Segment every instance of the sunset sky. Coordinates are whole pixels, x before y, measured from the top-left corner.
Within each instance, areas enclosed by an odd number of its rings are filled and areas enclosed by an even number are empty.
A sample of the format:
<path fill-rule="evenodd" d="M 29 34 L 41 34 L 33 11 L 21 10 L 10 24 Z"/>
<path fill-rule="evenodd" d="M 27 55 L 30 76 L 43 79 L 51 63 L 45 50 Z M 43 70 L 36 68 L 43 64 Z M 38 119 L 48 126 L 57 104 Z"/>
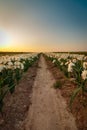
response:
<path fill-rule="evenodd" d="M 87 0 L 0 0 L 0 51 L 87 51 Z"/>

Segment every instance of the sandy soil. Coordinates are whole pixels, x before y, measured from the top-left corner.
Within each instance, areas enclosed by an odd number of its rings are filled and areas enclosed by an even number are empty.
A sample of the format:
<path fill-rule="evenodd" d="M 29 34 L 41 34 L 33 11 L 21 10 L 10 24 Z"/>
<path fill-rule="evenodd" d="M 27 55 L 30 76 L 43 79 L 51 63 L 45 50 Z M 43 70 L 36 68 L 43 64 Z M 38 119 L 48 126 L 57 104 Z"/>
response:
<path fill-rule="evenodd" d="M 41 56 L 39 63 L 39 67 L 37 71 L 37 75 L 35 79 L 35 81 L 33 87 L 33 91 L 31 101 L 32 104 L 31 105 L 28 113 L 26 118 L 24 122 L 25 128 L 25 130 L 77 130 L 76 123 L 75 125 L 75 120 L 73 116 L 70 112 L 68 112 L 66 103 L 64 99 L 61 95 L 60 90 L 56 93 L 56 91 L 53 87 L 55 80 L 52 75 L 50 71 L 48 69 L 45 60 L 43 56 Z"/>

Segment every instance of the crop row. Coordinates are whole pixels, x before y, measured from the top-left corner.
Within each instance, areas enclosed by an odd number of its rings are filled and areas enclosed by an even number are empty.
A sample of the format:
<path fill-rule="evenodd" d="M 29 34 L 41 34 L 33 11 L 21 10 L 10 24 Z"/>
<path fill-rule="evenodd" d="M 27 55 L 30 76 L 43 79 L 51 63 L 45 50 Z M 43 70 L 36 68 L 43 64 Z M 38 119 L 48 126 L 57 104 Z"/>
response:
<path fill-rule="evenodd" d="M 77 86 L 75 90 L 73 92 L 71 96 L 70 102 L 70 106 L 71 106 L 74 100 L 77 95 L 77 94 L 81 93 L 82 98 L 84 99 L 85 93 L 87 93 L 87 56 L 78 54 L 61 53 L 60 53 L 48 53 L 46 54 L 49 59 L 57 66 L 58 66 L 58 69 L 59 67 L 61 71 L 63 71 L 66 76 L 66 77 L 71 78 L 72 78 L 75 83 L 76 81 Z"/>
<path fill-rule="evenodd" d="M 14 93 L 15 87 L 18 83 L 22 76 L 24 72 L 26 72 L 31 65 L 32 67 L 32 65 L 38 58 L 38 54 L 34 53 L 30 54 L 22 54 L 10 56 L 6 55 L 7 56 L 1 56 L 0 59 L 0 111 L 2 114 L 3 103 L 4 105 L 4 99 L 7 93 L 10 92 L 12 95 L 13 91 Z"/>

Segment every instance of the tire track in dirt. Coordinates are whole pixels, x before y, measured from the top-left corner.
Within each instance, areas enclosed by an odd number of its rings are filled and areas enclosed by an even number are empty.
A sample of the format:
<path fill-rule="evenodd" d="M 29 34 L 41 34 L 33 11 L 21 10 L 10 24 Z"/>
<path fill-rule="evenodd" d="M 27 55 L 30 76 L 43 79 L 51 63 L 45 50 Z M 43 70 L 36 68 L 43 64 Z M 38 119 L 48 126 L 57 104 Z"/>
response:
<path fill-rule="evenodd" d="M 24 121 L 25 129 L 26 130 L 77 130 L 76 123 L 75 125 L 75 120 L 72 114 L 67 111 L 66 106 L 67 108 L 66 103 L 62 96 L 61 97 L 60 90 L 57 95 L 56 93 L 56 89 L 55 91 L 52 87 L 55 82 L 55 81 L 49 70 L 48 71 L 47 66 L 45 60 L 43 56 L 41 56 L 39 63 L 39 67 L 37 71 L 37 75 L 33 86 L 33 91 L 31 100 L 32 104 L 30 107 L 26 120 Z"/>

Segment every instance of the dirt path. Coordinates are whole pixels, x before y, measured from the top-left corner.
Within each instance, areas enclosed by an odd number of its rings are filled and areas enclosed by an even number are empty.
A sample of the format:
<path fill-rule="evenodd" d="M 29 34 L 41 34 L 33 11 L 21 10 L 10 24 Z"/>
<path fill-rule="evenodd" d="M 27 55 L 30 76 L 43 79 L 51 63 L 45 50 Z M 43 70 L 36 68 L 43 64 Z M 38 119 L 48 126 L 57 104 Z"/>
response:
<path fill-rule="evenodd" d="M 77 130 L 75 122 L 75 120 L 72 114 L 67 111 L 66 107 L 66 103 L 62 96 L 61 97 L 60 90 L 57 96 L 56 91 L 52 87 L 55 81 L 50 72 L 47 68 L 47 66 L 45 60 L 43 56 L 41 56 L 39 64 L 39 66 L 33 88 L 32 99 L 31 98 L 32 105 L 31 105 L 26 119 L 24 123 L 25 127 L 25 130 Z"/>

